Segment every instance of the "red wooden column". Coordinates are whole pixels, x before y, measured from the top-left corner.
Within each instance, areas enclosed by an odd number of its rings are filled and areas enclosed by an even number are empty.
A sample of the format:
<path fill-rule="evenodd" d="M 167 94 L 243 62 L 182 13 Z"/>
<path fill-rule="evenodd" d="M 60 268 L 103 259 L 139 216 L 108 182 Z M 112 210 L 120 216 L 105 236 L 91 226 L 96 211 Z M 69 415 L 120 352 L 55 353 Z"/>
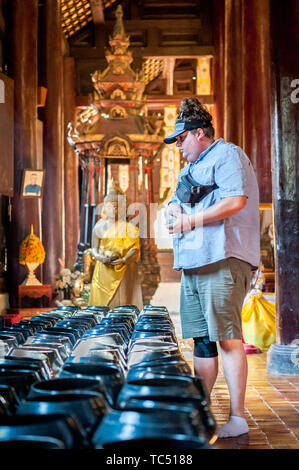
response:
<path fill-rule="evenodd" d="M 298 56 L 299 42 L 298 33 L 299 11 L 299 5 L 297 0 L 287 0 L 283 2 L 271 2 L 272 73 L 272 122 L 273 144 L 272 150 L 273 168 L 273 194 L 275 241 L 275 281 L 276 303 L 276 339 L 277 343 L 272 345 L 268 354 L 268 372 L 278 374 L 299 374 L 299 268 L 299 178 L 298 165 L 299 143 L 298 127 L 299 119 L 299 88 L 298 84 L 299 72 Z"/>
<path fill-rule="evenodd" d="M 215 138 L 219 138 L 224 136 L 224 41 L 225 19 L 225 9 L 224 0 L 215 0 L 213 5 L 214 19 L 214 23 L 213 36 L 215 53 L 213 58 L 212 75 L 212 87 L 215 97 L 214 116 L 215 114 Z"/>
<path fill-rule="evenodd" d="M 213 88 L 215 95 L 216 138 L 221 137 L 242 147 L 251 160 L 256 171 L 259 184 L 261 202 L 271 202 L 271 120 L 270 99 L 271 95 L 270 62 L 270 19 L 269 0 L 214 0 L 214 20 L 215 28 L 214 32 L 215 52 L 213 79 Z"/>
<path fill-rule="evenodd" d="M 243 124 L 242 120 L 243 114 L 243 57 L 244 53 L 243 48 L 243 9 L 241 0 L 214 0 L 214 34 L 215 56 L 213 62 L 213 82 L 212 86 L 215 96 L 215 110 L 216 138 L 221 137 L 238 145 L 242 146 L 243 140 Z"/>
<path fill-rule="evenodd" d="M 223 136 L 225 140 L 230 141 L 240 146 L 243 144 L 243 125 L 242 118 L 243 102 L 242 98 L 243 82 L 243 57 L 244 53 L 243 46 L 243 0 L 225 0 L 224 46 L 223 47 L 224 56 L 223 60 L 224 72 L 223 82 L 224 114 L 224 132 Z"/>
<path fill-rule="evenodd" d="M 65 227 L 65 266 L 72 268 L 76 260 L 77 248 L 79 240 L 79 219 L 80 215 L 79 202 L 79 184 L 78 179 L 79 172 L 78 167 L 79 165 L 78 158 L 73 149 L 68 142 L 66 138 L 68 130 L 68 123 L 74 121 L 75 113 L 75 65 L 74 58 L 65 56 L 63 61 L 64 71 L 64 195 L 65 215 L 64 219 Z"/>
<path fill-rule="evenodd" d="M 46 259 L 43 266 L 44 272 L 44 283 L 52 284 L 56 274 L 60 271 L 59 258 L 64 262 L 65 255 L 64 246 L 64 195 L 63 191 L 64 187 L 64 123 L 63 110 L 64 106 L 63 93 L 63 66 L 61 20 L 60 16 L 61 1 L 44 0 L 43 13 L 43 68 L 45 85 L 48 90 L 46 104 L 44 111 L 44 167 L 46 171 L 43 199 L 43 211 L 42 215 L 43 239 L 46 255 Z"/>
<path fill-rule="evenodd" d="M 256 171 L 260 192 L 260 202 L 268 203 L 272 201 L 271 145 L 271 76 L 270 71 L 271 67 L 270 58 L 270 0 L 248 0 L 244 2 L 244 37 L 243 41 L 245 54 L 244 55 L 244 74 L 243 72 L 244 86 L 243 127 L 243 147 L 245 151 L 250 157 Z"/>
<path fill-rule="evenodd" d="M 25 8 L 23 0 L 17 0 L 9 3 L 9 22 L 8 26 L 10 51 L 9 74 L 14 80 L 14 104 L 15 122 L 14 145 L 14 195 L 12 199 L 12 217 L 10 227 L 10 235 L 8 241 L 8 286 L 11 296 L 11 306 L 16 307 L 16 293 L 18 285 L 24 280 L 26 273 L 24 267 L 19 264 L 19 247 L 21 242 L 30 232 L 30 227 L 33 223 L 35 235 L 39 235 L 38 211 L 38 198 L 21 198 L 21 188 L 23 169 L 28 168 L 36 169 L 37 92 L 38 79 L 37 72 L 37 48 L 38 26 L 38 0 L 27 0 Z"/>

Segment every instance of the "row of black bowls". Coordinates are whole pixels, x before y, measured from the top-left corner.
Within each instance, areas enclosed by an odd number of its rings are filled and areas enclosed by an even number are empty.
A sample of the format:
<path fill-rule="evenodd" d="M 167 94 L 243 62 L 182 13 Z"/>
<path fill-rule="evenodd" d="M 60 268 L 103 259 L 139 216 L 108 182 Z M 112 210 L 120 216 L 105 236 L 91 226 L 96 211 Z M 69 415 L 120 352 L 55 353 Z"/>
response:
<path fill-rule="evenodd" d="M 44 392 L 45 401 L 39 402 L 34 395 L 34 387 L 40 384 L 51 384 L 50 389 L 54 385 L 57 374 L 68 359 L 74 347 L 87 330 L 99 323 L 109 309 L 105 307 L 84 311 L 69 307 L 64 307 L 33 317 L 28 321 L 23 321 L 10 327 L 4 327 L 0 329 L 0 340 L 3 347 L 1 351 L 5 352 L 0 359 L 0 447 L 75 448 L 85 447 L 89 445 L 88 438 L 92 422 L 99 422 L 103 415 L 102 407 L 106 411 L 106 401 L 99 391 L 98 380 L 76 380 L 59 386 L 62 393 L 58 396 L 59 390 L 54 394 L 49 391 L 49 396 Z M 88 409 L 92 411 L 85 421 L 84 416 L 88 414 Z M 97 421 L 95 415 L 94 408 L 99 417 Z"/>
<path fill-rule="evenodd" d="M 215 439 L 216 423 L 209 409 L 208 396 L 200 378 L 194 376 L 180 351 L 171 319 L 165 307 L 145 306 L 140 313 L 135 305 L 117 307 L 108 311 L 108 307 L 90 307 L 85 310 L 59 309 L 37 317 L 30 322 L 52 320 L 53 324 L 44 325 L 10 350 L 2 362 L 22 361 L 29 365 L 30 358 L 34 360 L 30 363 L 41 368 L 20 392 L 17 386 L 17 397 L 5 407 L 8 392 L 13 390 L 12 383 L 0 385 L 0 395 L 3 399 L 3 412 L 0 418 L 1 435 L 0 446 L 10 446 L 12 442 L 24 447 L 62 448 L 133 449 L 140 447 L 150 449 L 172 449 L 209 448 Z M 26 344 L 30 346 L 39 344 L 44 351 L 26 348 Z M 45 348 L 56 351 L 58 355 L 45 352 Z M 30 372 L 23 369 L 19 376 L 25 376 Z M 52 335 L 53 342 L 48 340 L 47 334 Z M 26 357 L 19 354 L 26 349 Z M 62 340 L 57 343 L 58 334 Z"/>
<path fill-rule="evenodd" d="M 182 355 L 178 345 L 173 324 L 166 308 L 146 306 L 139 314 L 130 340 L 126 345 L 127 369 L 125 382 L 118 395 L 114 408 L 106 414 L 94 435 L 93 440 L 95 447 L 109 449 L 128 449 L 143 448 L 156 450 L 173 449 L 208 448 L 215 439 L 216 424 L 208 406 L 208 396 L 201 380 L 191 374 L 191 370 Z"/>

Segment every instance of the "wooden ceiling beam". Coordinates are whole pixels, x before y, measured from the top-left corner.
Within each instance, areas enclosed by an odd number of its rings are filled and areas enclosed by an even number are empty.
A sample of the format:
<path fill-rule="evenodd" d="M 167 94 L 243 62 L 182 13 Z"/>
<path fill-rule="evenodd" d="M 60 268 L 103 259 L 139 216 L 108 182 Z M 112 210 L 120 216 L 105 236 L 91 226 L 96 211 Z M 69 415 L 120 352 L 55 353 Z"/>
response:
<path fill-rule="evenodd" d="M 204 46 L 182 46 L 152 47 L 146 47 L 142 48 L 142 56 L 145 58 L 164 58 L 168 57 L 183 58 L 196 58 L 200 56 L 204 56 L 211 57 L 214 55 L 214 49 L 213 45 L 206 45 Z M 71 46 L 71 55 L 78 59 L 82 59 L 86 60 L 91 59 L 96 59 L 102 57 L 104 58 L 104 49 L 100 49 L 99 47 L 85 47 Z M 130 48 L 132 51 L 134 58 L 136 55 L 141 48 L 131 46 Z M 103 40 L 102 44 L 103 48 L 106 45 Z"/>

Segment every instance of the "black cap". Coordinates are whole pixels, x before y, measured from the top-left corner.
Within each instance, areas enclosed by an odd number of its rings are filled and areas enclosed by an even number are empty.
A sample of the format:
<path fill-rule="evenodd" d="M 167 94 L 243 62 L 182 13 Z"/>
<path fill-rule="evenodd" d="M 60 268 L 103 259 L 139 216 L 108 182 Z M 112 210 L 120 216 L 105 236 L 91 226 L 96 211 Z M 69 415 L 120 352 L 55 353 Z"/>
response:
<path fill-rule="evenodd" d="M 180 135 L 186 131 L 202 127 L 206 127 L 205 123 L 201 121 L 193 120 L 189 121 L 179 121 L 181 122 L 176 121 L 173 133 L 167 137 L 164 138 L 164 143 L 169 144 L 173 143 L 176 141 L 176 137 Z"/>

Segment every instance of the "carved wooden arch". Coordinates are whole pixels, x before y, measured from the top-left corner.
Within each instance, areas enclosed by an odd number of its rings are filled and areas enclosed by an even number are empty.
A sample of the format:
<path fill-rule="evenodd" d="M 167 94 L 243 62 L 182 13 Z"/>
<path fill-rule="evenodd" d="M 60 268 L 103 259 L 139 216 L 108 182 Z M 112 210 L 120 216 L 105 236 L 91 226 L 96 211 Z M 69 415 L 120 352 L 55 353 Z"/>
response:
<path fill-rule="evenodd" d="M 126 99 L 126 95 L 123 90 L 119 87 L 117 87 L 111 92 L 110 97 L 111 100 L 118 99 L 124 100 Z"/>
<path fill-rule="evenodd" d="M 102 146 L 101 155 L 105 158 L 122 158 L 126 159 L 134 157 L 134 152 L 132 144 L 129 137 L 116 133 L 107 136 L 103 139 Z"/>
<path fill-rule="evenodd" d="M 123 106 L 117 105 L 113 107 L 112 107 L 109 113 L 111 119 L 124 119 L 128 117 L 127 111 L 126 110 Z"/>

